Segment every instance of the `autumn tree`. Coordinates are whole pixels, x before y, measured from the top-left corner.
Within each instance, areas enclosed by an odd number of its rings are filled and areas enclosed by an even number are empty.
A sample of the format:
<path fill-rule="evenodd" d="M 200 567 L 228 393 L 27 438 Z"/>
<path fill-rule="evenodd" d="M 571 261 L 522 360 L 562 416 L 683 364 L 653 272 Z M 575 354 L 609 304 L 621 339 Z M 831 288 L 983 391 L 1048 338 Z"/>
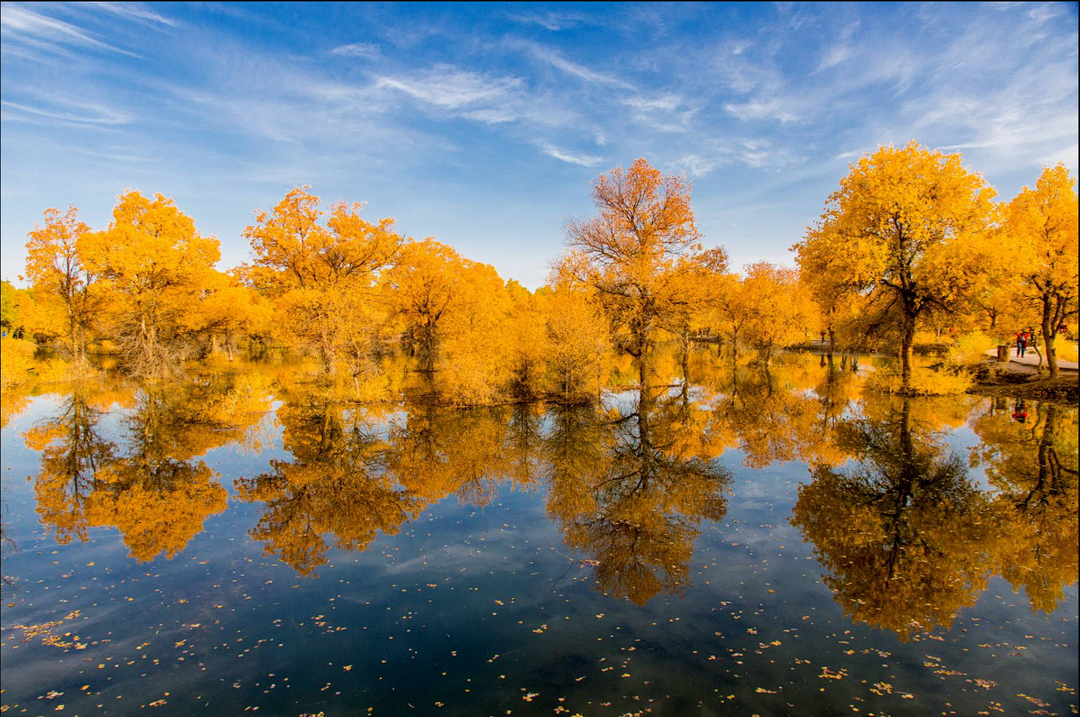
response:
<path fill-rule="evenodd" d="M 973 284 L 979 269 L 979 258 L 972 250 L 972 239 L 987 231 L 995 219 L 994 190 L 977 174 L 966 169 L 959 154 L 947 155 L 912 143 L 900 148 L 884 147 L 859 159 L 829 199 L 820 221 L 806 232 L 804 240 L 794 246 L 802 272 L 813 282 L 827 282 L 846 291 L 866 297 L 867 331 L 898 337 L 902 383 L 906 390 L 910 383 L 915 332 L 921 322 L 956 311 Z"/>
<path fill-rule="evenodd" d="M 405 321 L 407 338 L 415 347 L 421 370 L 430 374 L 434 372 L 438 359 L 440 330 L 445 317 L 459 299 L 459 284 L 465 260 L 450 247 L 429 238 L 419 242 L 411 242 L 405 245 L 397 262 L 388 275 L 388 282 L 393 295 L 396 312 Z"/>
<path fill-rule="evenodd" d="M 191 331 L 204 334 L 208 337 L 212 354 L 224 349 L 229 361 L 234 361 L 238 340 L 242 337 L 258 334 L 265 335 L 269 333 L 272 320 L 272 307 L 263 297 L 232 274 L 214 271 L 208 273 L 198 302 L 184 318 Z"/>
<path fill-rule="evenodd" d="M 751 320 L 754 311 L 753 298 L 746 288 L 743 278 L 737 274 L 726 274 L 716 282 L 710 305 L 713 311 L 714 320 L 718 327 L 718 341 L 726 341 L 731 348 L 733 361 L 737 361 L 739 344 L 746 340 L 746 330 Z"/>
<path fill-rule="evenodd" d="M 1034 306 L 1040 321 L 1047 362 L 1052 377 L 1058 376 L 1059 370 L 1054 342 L 1067 320 L 1076 318 L 1080 293 L 1080 272 L 1078 268 L 1078 206 L 1076 182 L 1063 164 L 1045 168 L 1033 190 L 1026 187 L 1008 205 L 1006 216 L 1007 251 L 1013 277 L 1019 278 L 1018 291 L 1023 302 Z"/>
<path fill-rule="evenodd" d="M 14 331 L 19 325 L 18 316 L 17 295 L 15 287 L 8 280 L 3 280 L 0 284 L 0 326 L 5 336 Z"/>
<path fill-rule="evenodd" d="M 520 357 L 514 349 L 515 342 L 523 337 L 509 333 L 513 303 L 503 281 L 492 266 L 465 260 L 458 277 L 456 298 L 442 318 L 438 339 L 438 354 L 436 390 L 444 402 L 457 405 L 476 405 L 496 403 L 506 399 L 515 377 L 515 369 L 524 368 L 519 364 L 514 366 L 513 359 Z"/>
<path fill-rule="evenodd" d="M 186 354 L 190 335 L 183 319 L 197 304 L 200 292 L 220 255 L 218 239 L 200 235 L 191 219 L 178 209 L 173 201 L 160 194 L 151 199 L 134 190 L 120 196 L 113 212 L 113 220 L 106 231 L 83 235 L 80 251 L 87 270 L 100 277 L 117 339 L 127 366 L 134 373 L 156 377 L 176 369 Z"/>
<path fill-rule="evenodd" d="M 374 223 L 361 218 L 362 204 L 340 202 L 332 206 L 325 221 L 318 197 L 297 186 L 271 212 L 257 211 L 255 224 L 244 229 L 255 255 L 253 266 L 244 273 L 250 283 L 274 300 L 284 333 L 318 355 L 326 375 L 335 376 L 342 361 L 347 364 L 356 389 L 370 379 L 389 307 L 376 286 L 381 272 L 393 262 L 403 241 L 393 228 L 394 220 L 386 217 Z"/>
<path fill-rule="evenodd" d="M 817 309 L 817 323 L 820 330 L 824 330 L 827 336 L 826 353 L 830 358 L 838 349 L 838 338 L 851 324 L 851 320 L 859 310 L 861 297 L 854 293 L 848 284 L 846 276 L 832 270 L 834 247 L 827 242 L 818 241 L 799 244 L 798 262 L 800 269 L 800 280 L 806 288 Z M 850 342 L 840 341 L 844 345 Z"/>
<path fill-rule="evenodd" d="M 404 327 L 403 340 L 415 355 L 429 391 L 436 393 L 443 402 L 459 405 L 489 404 L 503 400 L 513 391 L 521 389 L 522 369 L 535 373 L 536 351 L 529 348 L 531 368 L 522 364 L 527 355 L 519 352 L 529 334 L 511 335 L 508 321 L 514 321 L 520 330 L 530 311 L 521 286 L 507 284 L 490 265 L 469 261 L 447 246 L 429 238 L 423 241 L 406 243 L 394 267 L 387 274 L 386 288 L 391 294 L 396 316 Z M 517 317 L 510 318 L 515 306 L 514 294 L 518 298 Z"/>
<path fill-rule="evenodd" d="M 598 215 L 590 219 L 571 219 L 566 222 L 567 243 L 580 257 L 579 278 L 599 293 L 611 323 L 616 344 L 638 361 L 640 384 L 647 384 L 650 356 L 655 347 L 660 323 L 692 299 L 686 292 L 685 271 L 701 251 L 690 200 L 690 185 L 683 177 L 664 175 L 640 158 L 628 170 L 618 167 L 593 182 L 592 195 Z"/>
<path fill-rule="evenodd" d="M 63 214 L 57 209 L 47 209 L 44 214 L 44 226 L 36 226 L 30 233 L 27 245 L 26 276 L 34 288 L 39 301 L 50 305 L 57 321 L 61 323 L 65 345 L 76 363 L 84 362 L 88 334 L 101 305 L 98 277 L 86 264 L 82 255 L 86 245 L 80 246 L 83 236 L 90 232 L 90 228 L 78 219 L 78 211 L 72 207 Z"/>
<path fill-rule="evenodd" d="M 506 283 L 511 305 L 506 320 L 507 333 L 510 338 L 507 348 L 508 394 L 518 401 L 529 401 L 541 398 L 545 392 L 544 382 L 549 354 L 549 340 L 546 321 L 550 296 L 548 292 L 532 293 L 516 282 L 512 281 Z"/>
<path fill-rule="evenodd" d="M 763 362 L 768 363 L 776 349 L 792 345 L 806 340 L 808 331 L 813 330 L 816 317 L 816 307 L 801 283 L 797 271 L 761 262 L 748 266 L 740 289 L 741 295 L 735 304 L 737 309 L 745 312 L 743 338 L 757 350 Z"/>
<path fill-rule="evenodd" d="M 598 297 L 588 286 L 575 278 L 572 259 L 563 260 L 554 267 L 549 277 L 545 308 L 546 313 L 547 351 L 545 392 L 554 402 L 564 405 L 586 403 L 599 397 L 606 359 L 611 347 L 608 324 Z"/>
<path fill-rule="evenodd" d="M 672 302 L 668 310 L 659 317 L 658 324 L 677 346 L 679 364 L 681 368 L 684 384 L 688 384 L 689 359 L 693 342 L 700 332 L 710 327 L 710 302 L 716 299 L 718 286 L 722 284 L 728 264 L 728 258 L 725 250 L 719 247 L 683 256 L 676 261 L 670 289 L 678 295 L 679 300 Z"/>

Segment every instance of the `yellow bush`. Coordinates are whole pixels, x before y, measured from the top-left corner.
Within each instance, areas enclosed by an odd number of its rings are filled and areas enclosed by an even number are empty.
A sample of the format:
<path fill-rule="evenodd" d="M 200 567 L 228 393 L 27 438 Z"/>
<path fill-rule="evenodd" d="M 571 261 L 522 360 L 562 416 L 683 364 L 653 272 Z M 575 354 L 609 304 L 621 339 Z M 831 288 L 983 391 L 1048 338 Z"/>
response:
<path fill-rule="evenodd" d="M 31 341 L 8 337 L 2 337 L 0 341 L 0 382 L 4 387 L 13 386 L 26 382 L 32 377 L 33 357 L 37 346 Z"/>
<path fill-rule="evenodd" d="M 1054 342 L 1054 346 L 1056 351 L 1056 355 L 1059 361 L 1063 361 L 1078 362 L 1078 342 L 1067 340 L 1064 336 L 1059 335 Z"/>
<path fill-rule="evenodd" d="M 437 376 L 439 394 L 442 401 L 451 405 L 462 406 L 486 405 L 498 402 L 503 398 L 499 389 L 500 383 L 492 358 L 479 352 L 456 353 L 451 360 L 442 360 Z"/>
<path fill-rule="evenodd" d="M 946 360 L 952 366 L 956 367 L 969 368 L 984 362 L 987 358 L 986 352 L 995 348 L 998 342 L 992 337 L 978 330 L 961 335 L 957 340 L 955 344 L 948 349 Z"/>

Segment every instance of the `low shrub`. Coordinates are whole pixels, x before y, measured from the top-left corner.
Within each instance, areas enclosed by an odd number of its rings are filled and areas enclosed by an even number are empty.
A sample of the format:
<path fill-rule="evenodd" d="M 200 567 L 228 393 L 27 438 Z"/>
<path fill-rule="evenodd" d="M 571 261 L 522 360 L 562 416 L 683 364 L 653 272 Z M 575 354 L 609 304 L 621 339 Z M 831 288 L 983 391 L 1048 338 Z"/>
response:
<path fill-rule="evenodd" d="M 33 357 L 37 346 L 31 341 L 9 337 L 2 337 L 0 341 L 0 384 L 5 387 L 13 386 L 27 382 L 33 377 L 32 370 L 34 366 Z"/>
<path fill-rule="evenodd" d="M 980 331 L 973 331 L 960 336 L 948 350 L 946 354 L 946 362 L 950 367 L 968 369 L 975 367 L 987 360 L 987 351 L 995 348 L 998 343 L 994 338 Z"/>
<path fill-rule="evenodd" d="M 1053 343 L 1056 351 L 1056 355 L 1059 360 L 1074 362 L 1078 362 L 1078 343 L 1075 341 L 1071 341 L 1060 334 Z"/>

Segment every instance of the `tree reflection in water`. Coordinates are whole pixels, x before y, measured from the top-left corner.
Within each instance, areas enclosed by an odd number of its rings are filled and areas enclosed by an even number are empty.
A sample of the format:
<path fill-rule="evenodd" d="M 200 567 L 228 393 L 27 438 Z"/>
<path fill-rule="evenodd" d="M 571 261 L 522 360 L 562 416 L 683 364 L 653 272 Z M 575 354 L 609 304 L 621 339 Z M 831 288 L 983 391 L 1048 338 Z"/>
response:
<path fill-rule="evenodd" d="M 879 420 L 865 417 L 850 419 L 837 428 L 837 442 L 856 459 L 852 466 L 837 469 L 821 463 L 811 469 L 812 481 L 800 487 L 792 521 L 815 546 L 815 555 L 828 572 L 825 582 L 848 615 L 854 620 L 896 632 L 902 639 L 940 626 L 948 629 L 959 609 L 973 604 L 985 588 L 1001 535 L 990 496 L 975 487 L 960 456 L 946 448 L 928 423 L 913 415 L 913 400 L 869 399 L 890 403 Z"/>
<path fill-rule="evenodd" d="M 60 543 L 87 539 L 90 527 L 116 527 L 134 559 L 149 561 L 162 554 L 169 559 L 180 553 L 191 539 L 202 530 L 206 517 L 225 511 L 228 496 L 213 471 L 199 457 L 212 449 L 240 441 L 269 405 L 267 396 L 250 377 L 232 375 L 188 382 L 183 385 L 160 384 L 137 390 L 104 382 L 82 382 L 69 386 L 54 414 L 25 433 L 26 446 L 41 452 L 40 470 L 34 479 L 38 515 Z M 115 407 L 126 409 L 119 421 L 119 437 L 103 429 L 103 417 Z"/>
<path fill-rule="evenodd" d="M 500 481 L 527 488 L 542 483 L 548 487 L 548 511 L 563 529 L 567 544 L 595 567 L 598 588 L 609 594 L 643 603 L 659 592 L 675 592 L 683 588 L 700 519 L 719 520 L 724 516 L 729 475 L 713 461 L 687 449 L 686 430 L 695 407 L 683 395 L 664 399 L 648 392 L 640 393 L 627 413 L 589 408 L 551 409 L 545 422 L 538 408 L 525 406 L 463 410 L 421 405 L 385 419 L 330 402 L 289 404 L 278 410 L 291 460 L 272 460 L 272 471 L 235 482 L 241 500 L 264 503 L 264 513 L 250 535 L 265 544 L 265 550 L 307 576 L 327 560 L 326 534 L 333 535 L 335 548 L 364 550 L 379 532 L 392 534 L 424 508 L 451 495 L 472 505 L 484 506 L 496 495 Z"/>
<path fill-rule="evenodd" d="M 1001 575 L 1016 589 L 1024 588 L 1032 608 L 1048 612 L 1055 610 L 1062 599 L 1064 586 L 1077 582 L 1078 504 L 1077 442 L 1077 412 L 1052 403 L 1033 406 L 1024 422 L 1015 420 L 1005 401 L 999 399 L 999 403 L 977 417 L 973 425 L 983 444 L 972 455 L 972 464 L 984 466 L 991 483 L 998 492 L 994 500 L 1003 533 L 1008 537 L 1003 541 L 1000 562 Z"/>
<path fill-rule="evenodd" d="M 684 433 L 692 423 L 693 405 L 682 395 L 670 397 L 658 396 L 655 389 L 645 389 L 636 394 L 631 411 L 598 413 L 580 409 L 555 412 L 549 443 L 549 512 L 563 529 L 565 542 L 595 565 L 596 586 L 605 594 L 643 604 L 658 593 L 679 593 L 687 586 L 690 559 L 701 519 L 720 521 L 726 512 L 725 491 L 730 487 L 730 474 L 715 461 L 688 449 Z"/>
<path fill-rule="evenodd" d="M 502 486 L 542 491 L 546 509 L 578 564 L 589 567 L 599 591 L 639 604 L 687 589 L 691 556 L 703 522 L 723 520 L 733 479 L 717 458 L 735 447 L 750 470 L 793 459 L 811 464 L 810 481 L 800 488 L 792 519 L 827 571 L 826 583 L 852 619 L 908 636 L 951 624 L 958 610 L 975 602 L 991 575 L 999 574 L 1026 593 L 1033 608 L 1052 612 L 1077 578 L 1077 411 L 1063 406 L 1030 403 L 1024 413 L 1003 402 L 967 398 L 902 400 L 862 394 L 856 376 L 795 355 L 761 369 L 695 353 L 688 365 L 696 384 L 611 394 L 603 407 L 545 408 L 537 404 L 456 410 L 432 405 L 358 407 L 332 394 L 246 368 L 138 389 L 94 380 L 66 386 L 54 413 L 24 433 L 26 445 L 42 453 L 34 484 L 39 517 L 60 543 L 88 539 L 90 527 L 116 527 L 134 559 L 177 556 L 211 516 L 226 510 L 226 491 L 203 457 L 214 448 L 259 451 L 272 395 L 283 402 L 276 414 L 287 458 L 268 460 L 260 472 L 233 482 L 239 500 L 259 504 L 260 516 L 248 533 L 272 556 L 304 575 L 315 575 L 334 549 L 361 551 L 449 496 L 481 508 L 497 497 Z M 967 463 L 985 469 L 989 487 L 980 488 L 966 462 L 942 443 L 944 433 L 968 423 L 981 440 Z M 5 421 L 23 404 L 11 398 Z"/>
<path fill-rule="evenodd" d="M 235 482 L 240 500 L 263 503 L 263 513 L 249 535 L 263 544 L 264 553 L 277 558 L 305 576 L 327 562 L 328 543 L 324 536 L 333 534 L 335 548 L 364 551 L 380 532 L 393 535 L 409 517 L 417 515 L 424 504 L 416 495 L 395 486 L 385 470 L 386 446 L 361 412 L 318 397 L 312 400 L 288 404 L 278 410 L 278 418 L 284 427 L 284 446 L 291 454 L 291 460 L 270 460 L 271 470 L 252 478 L 240 478 Z"/>

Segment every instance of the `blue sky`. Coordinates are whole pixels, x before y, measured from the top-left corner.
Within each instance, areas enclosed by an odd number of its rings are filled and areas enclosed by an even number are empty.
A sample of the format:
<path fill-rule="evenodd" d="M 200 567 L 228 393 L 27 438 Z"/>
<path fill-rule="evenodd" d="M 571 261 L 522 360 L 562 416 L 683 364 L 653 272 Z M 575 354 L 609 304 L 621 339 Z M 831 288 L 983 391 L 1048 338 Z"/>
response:
<path fill-rule="evenodd" d="M 919 142 L 960 153 L 1007 198 L 1034 181 L 1043 165 L 1064 162 L 1075 174 L 1078 154 L 1078 5 L 1069 4 L 695 5 L 270 5 L 66 3 L 3 3 L 0 104 L 0 251 L 5 279 L 22 271 L 26 233 L 46 207 L 75 204 L 91 226 L 105 227 L 116 195 L 129 187 L 172 196 L 203 232 L 221 239 L 224 269 L 249 257 L 241 232 L 257 208 L 269 208 L 293 186 L 308 184 L 325 200 L 366 201 L 368 218 L 396 216 L 399 229 L 415 237 L 433 236 L 533 288 L 539 285 L 562 246 L 564 218 L 590 214 L 589 183 L 600 172 L 642 156 L 666 172 L 684 172 L 694 183 L 694 209 L 707 245 L 725 245 L 736 267 L 758 260 L 792 263 L 788 248 L 815 219 L 851 159 L 884 143 Z"/>

